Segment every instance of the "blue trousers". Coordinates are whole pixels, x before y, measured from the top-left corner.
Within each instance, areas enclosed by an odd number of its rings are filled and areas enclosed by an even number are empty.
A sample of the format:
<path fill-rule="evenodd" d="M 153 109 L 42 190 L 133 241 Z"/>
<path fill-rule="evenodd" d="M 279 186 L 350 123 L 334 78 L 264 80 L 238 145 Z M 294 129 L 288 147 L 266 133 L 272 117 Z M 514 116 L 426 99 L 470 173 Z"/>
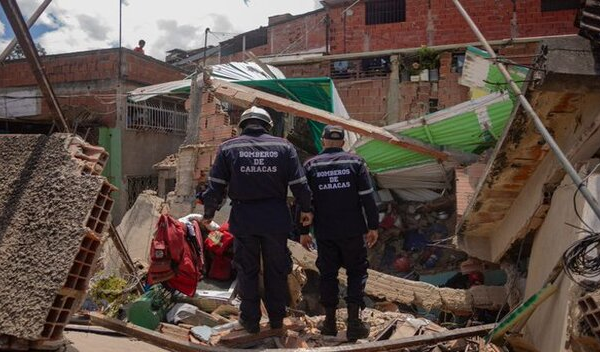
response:
<path fill-rule="evenodd" d="M 364 308 L 364 290 L 366 285 L 368 264 L 366 244 L 362 235 L 353 237 L 336 240 L 321 240 L 317 239 L 317 247 L 318 253 L 317 266 L 320 272 L 320 302 L 326 308 L 332 308 L 337 307 L 339 300 L 338 272 L 341 267 L 346 268 L 347 278 L 347 295 L 345 298 L 347 304 L 356 304 Z"/>
<path fill-rule="evenodd" d="M 270 321 L 278 321 L 285 317 L 285 309 L 288 297 L 287 277 L 292 268 L 292 262 L 287 246 L 287 233 L 272 235 L 235 235 L 234 248 L 234 263 L 237 270 L 237 288 L 241 301 L 241 319 L 250 322 L 257 322 L 261 319 L 259 284 L 260 262 L 261 255 L 264 268 L 263 277 L 265 292 L 265 305 L 267 309 Z"/>

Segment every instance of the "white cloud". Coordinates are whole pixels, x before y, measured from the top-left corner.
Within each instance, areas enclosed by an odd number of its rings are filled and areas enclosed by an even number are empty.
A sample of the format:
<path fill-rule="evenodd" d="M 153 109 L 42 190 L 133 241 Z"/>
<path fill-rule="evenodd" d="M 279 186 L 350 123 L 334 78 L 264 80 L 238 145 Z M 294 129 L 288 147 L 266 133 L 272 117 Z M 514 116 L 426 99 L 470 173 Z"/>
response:
<path fill-rule="evenodd" d="M 319 3 L 314 0 L 252 0 L 246 5 L 244 0 L 199 1 L 195 0 L 122 0 L 122 43 L 124 47 L 135 48 L 139 39 L 144 39 L 146 43 L 145 51 L 148 55 L 163 60 L 167 50 L 175 48 L 190 49 L 203 46 L 205 28 L 209 27 L 213 32 L 239 33 L 266 25 L 269 16 L 285 13 L 300 14 L 315 9 Z M 49 54 L 104 48 L 118 45 L 119 33 L 119 1 L 77 0 L 54 0 L 38 21 L 55 30 L 45 33 L 37 39 L 45 48 Z M 41 0 L 18 0 L 23 12 L 27 16 L 38 6 Z M 215 37 L 224 38 L 224 33 L 209 36 L 209 42 L 216 42 Z"/>
<path fill-rule="evenodd" d="M 1 21 L 0 23 L 0 37 L 2 37 L 3 36 L 5 32 L 5 28 L 3 23 Z"/>

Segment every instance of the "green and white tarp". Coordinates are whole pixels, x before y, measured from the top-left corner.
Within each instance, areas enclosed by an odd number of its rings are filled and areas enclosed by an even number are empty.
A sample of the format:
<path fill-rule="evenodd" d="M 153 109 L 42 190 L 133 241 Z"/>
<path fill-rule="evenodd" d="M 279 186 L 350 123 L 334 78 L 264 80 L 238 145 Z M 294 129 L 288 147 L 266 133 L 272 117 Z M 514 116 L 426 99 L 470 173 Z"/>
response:
<path fill-rule="evenodd" d="M 494 93 L 472 101 L 468 101 L 455 106 L 423 117 L 402 122 L 385 127 L 386 130 L 399 135 L 409 137 L 437 146 L 469 153 L 477 153 L 494 146 L 506 126 L 513 108 L 513 102 L 507 93 Z M 352 148 L 366 160 L 371 172 L 378 173 L 396 169 L 406 168 L 436 161 L 432 157 L 418 153 L 377 140 L 363 138 Z"/>

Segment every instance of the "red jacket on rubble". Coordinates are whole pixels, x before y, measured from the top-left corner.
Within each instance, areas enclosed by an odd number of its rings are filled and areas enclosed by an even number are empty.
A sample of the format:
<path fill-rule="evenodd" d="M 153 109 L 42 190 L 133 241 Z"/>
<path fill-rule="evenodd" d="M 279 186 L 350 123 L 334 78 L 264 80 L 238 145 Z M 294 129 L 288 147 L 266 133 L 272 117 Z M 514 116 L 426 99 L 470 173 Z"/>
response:
<path fill-rule="evenodd" d="M 198 282 L 201 278 L 202 260 L 190 245 L 186 239 L 186 227 L 182 223 L 167 215 L 162 215 L 158 221 L 156 233 L 151 246 L 151 261 L 148 278 L 148 283 L 153 284 L 162 282 L 166 282 L 168 286 L 181 292 L 186 295 L 191 296 L 195 294 Z M 199 234 L 194 234 L 195 240 L 201 242 L 198 238 Z"/>

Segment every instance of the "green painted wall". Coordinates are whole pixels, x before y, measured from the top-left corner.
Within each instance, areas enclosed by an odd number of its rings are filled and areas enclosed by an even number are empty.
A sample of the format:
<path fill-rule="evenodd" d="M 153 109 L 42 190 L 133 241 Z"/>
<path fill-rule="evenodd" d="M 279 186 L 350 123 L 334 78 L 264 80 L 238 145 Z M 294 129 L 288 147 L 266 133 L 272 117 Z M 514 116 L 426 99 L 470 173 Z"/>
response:
<path fill-rule="evenodd" d="M 118 188 L 119 190 L 123 189 L 122 174 L 122 147 L 121 130 L 117 128 L 100 127 L 99 132 L 99 145 L 103 147 L 109 154 L 109 160 L 103 172 L 103 176 L 107 177 L 110 183 Z M 112 193 L 113 199 L 118 200 L 121 195 L 119 191 Z M 119 202 L 117 201 L 113 210 L 119 206 Z"/>

